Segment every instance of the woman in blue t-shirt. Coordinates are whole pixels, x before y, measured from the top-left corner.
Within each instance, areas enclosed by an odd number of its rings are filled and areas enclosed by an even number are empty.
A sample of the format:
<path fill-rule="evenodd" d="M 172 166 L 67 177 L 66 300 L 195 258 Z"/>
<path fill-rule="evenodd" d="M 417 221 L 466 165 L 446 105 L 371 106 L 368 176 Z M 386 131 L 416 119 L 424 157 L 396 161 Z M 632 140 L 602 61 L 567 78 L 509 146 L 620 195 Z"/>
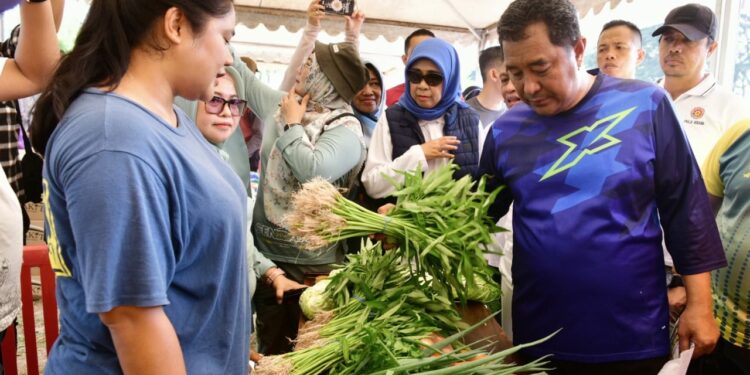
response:
<path fill-rule="evenodd" d="M 49 374 L 92 373 L 247 374 L 250 313 L 245 246 L 245 190 L 237 176 L 205 141 L 187 115 L 173 105 L 176 95 L 192 100 L 210 100 L 212 84 L 233 61 L 226 45 L 234 33 L 235 15 L 231 0 L 94 0 L 72 51 L 62 59 L 50 85 L 40 98 L 32 127 L 34 148 L 46 151 L 44 169 L 46 230 L 52 266 L 57 276 L 57 291 L 61 328 L 44 371 Z"/>

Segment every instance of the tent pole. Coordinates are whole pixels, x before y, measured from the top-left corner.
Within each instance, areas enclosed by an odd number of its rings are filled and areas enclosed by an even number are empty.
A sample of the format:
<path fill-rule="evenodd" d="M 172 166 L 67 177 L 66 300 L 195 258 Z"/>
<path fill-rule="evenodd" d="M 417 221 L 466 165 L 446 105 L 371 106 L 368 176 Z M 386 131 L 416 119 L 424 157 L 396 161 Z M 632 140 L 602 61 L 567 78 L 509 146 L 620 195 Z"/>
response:
<path fill-rule="evenodd" d="M 463 15 L 452 3 L 450 0 L 444 0 L 445 3 L 451 8 L 454 13 L 466 26 L 466 27 L 476 39 L 479 44 L 481 45 L 483 38 L 477 32 L 474 28 Z"/>
<path fill-rule="evenodd" d="M 719 46 L 714 57 L 711 62 L 710 69 L 720 84 L 731 90 L 734 85 L 734 71 L 737 54 L 737 49 L 736 45 L 738 37 L 736 30 L 739 30 L 740 0 L 716 0 L 716 10 L 719 26 L 719 34 L 718 36 Z"/>

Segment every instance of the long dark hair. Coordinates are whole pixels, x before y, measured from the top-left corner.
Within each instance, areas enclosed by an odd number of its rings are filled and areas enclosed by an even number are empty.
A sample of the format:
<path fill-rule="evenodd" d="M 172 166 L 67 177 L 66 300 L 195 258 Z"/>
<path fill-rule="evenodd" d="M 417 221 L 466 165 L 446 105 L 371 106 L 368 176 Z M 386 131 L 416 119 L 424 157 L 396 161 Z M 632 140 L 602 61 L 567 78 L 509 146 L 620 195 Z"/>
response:
<path fill-rule="evenodd" d="M 93 0 L 88 14 L 77 36 L 74 48 L 63 57 L 47 88 L 43 92 L 37 102 L 32 124 L 32 146 L 43 154 L 49 138 L 68 107 L 80 94 L 83 89 L 95 85 L 115 88 L 120 82 L 127 70 L 132 50 L 144 43 L 156 50 L 165 50 L 169 46 L 160 46 L 152 31 L 156 21 L 171 7 L 178 7 L 187 19 L 195 33 L 201 33 L 209 17 L 217 17 L 227 14 L 233 7 L 232 0 Z"/>

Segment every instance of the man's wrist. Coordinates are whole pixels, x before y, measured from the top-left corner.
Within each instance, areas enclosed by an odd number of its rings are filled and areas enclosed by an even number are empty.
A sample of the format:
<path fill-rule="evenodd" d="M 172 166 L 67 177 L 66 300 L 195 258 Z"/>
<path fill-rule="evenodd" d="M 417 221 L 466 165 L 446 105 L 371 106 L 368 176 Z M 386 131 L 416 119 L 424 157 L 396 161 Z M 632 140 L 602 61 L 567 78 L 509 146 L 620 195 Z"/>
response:
<path fill-rule="evenodd" d="M 671 280 L 668 286 L 668 288 L 683 287 L 685 286 L 681 275 L 677 274 L 672 274 Z"/>

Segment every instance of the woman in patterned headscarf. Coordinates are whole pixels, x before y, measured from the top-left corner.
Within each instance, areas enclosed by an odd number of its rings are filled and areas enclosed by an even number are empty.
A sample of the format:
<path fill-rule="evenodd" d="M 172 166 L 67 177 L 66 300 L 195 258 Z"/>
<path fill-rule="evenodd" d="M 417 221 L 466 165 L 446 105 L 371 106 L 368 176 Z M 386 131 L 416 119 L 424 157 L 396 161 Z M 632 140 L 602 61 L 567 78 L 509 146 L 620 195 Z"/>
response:
<path fill-rule="evenodd" d="M 359 59 L 356 49 L 349 43 L 326 45 L 319 42 L 298 71 L 294 88 L 283 100 L 274 122 L 266 125 L 261 153 L 261 179 L 254 213 L 253 232 L 258 249 L 268 258 L 272 260 L 287 277 L 298 282 L 303 282 L 306 275 L 331 271 L 329 265 L 343 261 L 343 245 L 338 243 L 312 252 L 300 249 L 284 227 L 283 219 L 290 210 L 292 197 L 303 183 L 315 177 L 323 177 L 342 188 L 351 189 L 357 182 L 359 173 L 364 163 L 366 152 L 361 125 L 349 104 L 352 98 L 367 82 L 367 70 Z M 259 351 L 265 354 L 275 354 L 290 351 L 291 345 L 288 339 L 296 337 L 299 308 L 296 304 L 277 305 L 273 297 L 273 290 L 265 282 L 258 286 L 255 297 Z"/>

